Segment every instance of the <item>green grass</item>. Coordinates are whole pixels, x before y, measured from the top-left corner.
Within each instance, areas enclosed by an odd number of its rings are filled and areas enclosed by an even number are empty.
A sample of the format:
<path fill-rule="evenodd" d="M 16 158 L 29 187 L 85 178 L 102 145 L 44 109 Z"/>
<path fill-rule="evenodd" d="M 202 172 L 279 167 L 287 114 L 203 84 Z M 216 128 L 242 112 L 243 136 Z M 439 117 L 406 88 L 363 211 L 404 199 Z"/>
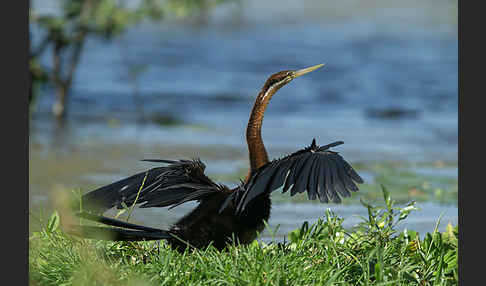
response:
<path fill-rule="evenodd" d="M 43 225 L 41 229 L 30 236 L 29 257 L 30 281 L 32 285 L 454 285 L 458 285 L 457 246 L 457 227 L 448 226 L 443 234 L 436 230 L 420 238 L 419 233 L 409 230 L 397 234 L 395 227 L 400 221 L 405 220 L 410 212 L 416 210 L 414 202 L 403 208 L 396 208 L 386 189 L 382 187 L 382 205 L 374 206 L 362 201 L 363 206 L 368 209 L 368 216 L 362 218 L 362 222 L 351 230 L 342 227 L 343 219 L 329 211 L 314 226 L 304 222 L 301 228 L 289 233 L 289 242 L 284 245 L 258 242 L 245 246 L 229 245 L 227 250 L 220 252 L 212 247 L 203 250 L 187 251 L 182 254 L 172 250 L 163 242 L 109 242 L 83 239 L 66 235 L 62 230 L 62 221 L 56 212 Z"/>

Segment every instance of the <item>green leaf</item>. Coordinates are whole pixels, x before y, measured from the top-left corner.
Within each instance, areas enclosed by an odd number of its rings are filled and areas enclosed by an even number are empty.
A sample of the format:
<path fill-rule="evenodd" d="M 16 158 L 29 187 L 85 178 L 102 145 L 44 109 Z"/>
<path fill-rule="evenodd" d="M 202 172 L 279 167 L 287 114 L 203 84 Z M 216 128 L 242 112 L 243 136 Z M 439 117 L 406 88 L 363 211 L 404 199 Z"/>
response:
<path fill-rule="evenodd" d="M 51 233 L 55 231 L 58 228 L 60 220 L 59 215 L 57 211 L 54 211 L 54 212 L 50 217 L 48 221 L 47 228 L 46 226 L 47 232 Z"/>
<path fill-rule="evenodd" d="M 446 243 L 451 244 L 456 247 L 457 247 L 458 240 L 456 234 L 457 232 L 453 231 L 455 230 L 450 221 L 446 227 L 446 231 L 443 233 L 442 234 L 442 238 Z"/>
<path fill-rule="evenodd" d="M 441 280 L 443 268 L 444 260 L 444 253 L 443 249 L 441 249 L 441 253 L 439 263 L 438 269 L 436 273 L 435 282 L 439 282 L 439 280 Z"/>
<path fill-rule="evenodd" d="M 344 268 L 339 271 L 333 274 L 327 281 L 325 285 L 336 285 L 334 284 L 333 284 L 335 280 L 340 276 L 345 269 Z"/>
<path fill-rule="evenodd" d="M 442 211 L 437 221 L 434 229 L 434 233 L 438 232 L 438 228 L 440 224 L 440 222 L 444 214 L 444 210 L 443 213 Z"/>
<path fill-rule="evenodd" d="M 458 264 L 457 249 L 455 250 L 449 250 L 444 256 L 444 263 L 448 264 L 447 265 L 446 270 L 445 268 L 444 274 L 448 274 L 455 270 L 457 270 Z"/>
<path fill-rule="evenodd" d="M 288 235 L 290 242 L 295 243 L 296 243 L 301 239 L 299 239 L 300 237 L 299 236 L 300 230 L 296 229 L 298 230 L 295 230 L 291 231 Z"/>
<path fill-rule="evenodd" d="M 118 212 L 114 217 L 116 219 L 122 214 L 126 212 L 127 210 L 128 209 L 124 208 L 119 211 Z"/>
<path fill-rule="evenodd" d="M 375 262 L 374 269 L 375 273 L 376 281 L 380 282 L 383 281 L 382 272 L 382 270 L 381 263 L 377 262 L 376 264 Z"/>
<path fill-rule="evenodd" d="M 390 201 L 390 195 L 388 191 L 384 185 L 382 183 L 381 185 L 382 191 L 384 200 L 387 205 L 389 205 Z"/>
<path fill-rule="evenodd" d="M 398 221 L 399 219 L 399 221 L 404 219 L 407 218 L 411 211 L 418 210 L 419 210 L 419 208 L 415 206 L 416 201 L 412 201 L 405 207 L 400 209 L 400 215 Z"/>
<path fill-rule="evenodd" d="M 410 282 L 417 283 L 419 283 L 419 281 L 412 275 L 407 272 L 403 272 L 403 278 L 404 278 Z"/>
<path fill-rule="evenodd" d="M 305 220 L 300 229 L 300 238 L 304 237 L 307 233 L 309 228 L 309 223 L 306 221 Z"/>
<path fill-rule="evenodd" d="M 404 232 L 405 235 L 408 236 L 409 241 L 411 241 L 415 240 L 418 236 L 418 232 L 411 230 L 409 230 L 405 229 Z"/>

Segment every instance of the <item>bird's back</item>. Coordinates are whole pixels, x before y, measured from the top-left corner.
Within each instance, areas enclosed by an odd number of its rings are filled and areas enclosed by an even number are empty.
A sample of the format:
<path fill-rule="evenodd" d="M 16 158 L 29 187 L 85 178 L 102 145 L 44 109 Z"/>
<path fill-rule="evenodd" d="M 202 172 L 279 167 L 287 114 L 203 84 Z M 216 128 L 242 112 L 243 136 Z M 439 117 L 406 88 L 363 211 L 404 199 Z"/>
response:
<path fill-rule="evenodd" d="M 232 242 L 233 236 L 240 244 L 247 244 L 253 241 L 256 237 L 258 232 L 261 232 L 264 228 L 264 221 L 267 221 L 270 215 L 270 211 L 271 203 L 268 195 L 263 196 L 253 201 L 242 214 L 235 214 L 236 204 L 232 202 L 220 213 L 221 206 L 228 197 L 236 189 L 228 192 L 221 192 L 210 197 L 202 201 L 196 208 L 173 225 L 170 232 L 175 234 L 179 238 L 187 242 L 192 246 L 199 248 L 203 248 L 211 244 L 218 249 L 223 249 L 227 244 Z M 173 248 L 185 248 L 187 244 L 176 238 L 169 240 L 169 242 Z"/>

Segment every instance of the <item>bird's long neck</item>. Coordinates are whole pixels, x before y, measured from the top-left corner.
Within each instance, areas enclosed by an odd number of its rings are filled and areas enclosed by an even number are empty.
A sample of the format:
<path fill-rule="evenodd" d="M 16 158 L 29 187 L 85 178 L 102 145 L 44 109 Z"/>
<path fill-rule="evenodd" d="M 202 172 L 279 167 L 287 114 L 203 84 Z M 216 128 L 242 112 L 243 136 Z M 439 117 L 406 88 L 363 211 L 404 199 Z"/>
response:
<path fill-rule="evenodd" d="M 269 162 L 268 157 L 262 138 L 261 133 L 262 123 L 265 111 L 270 100 L 274 93 L 276 92 L 277 88 L 269 88 L 264 86 L 257 97 L 253 106 L 248 123 L 246 131 L 246 136 L 249 152 L 250 168 L 246 180 L 247 182 L 252 173 L 265 164 Z"/>

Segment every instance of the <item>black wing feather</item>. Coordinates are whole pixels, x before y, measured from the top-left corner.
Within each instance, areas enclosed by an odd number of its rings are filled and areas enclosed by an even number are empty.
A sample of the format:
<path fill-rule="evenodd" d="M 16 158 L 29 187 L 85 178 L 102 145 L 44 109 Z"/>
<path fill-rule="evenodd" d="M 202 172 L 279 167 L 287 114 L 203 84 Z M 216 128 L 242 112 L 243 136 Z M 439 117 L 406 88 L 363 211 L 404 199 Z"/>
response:
<path fill-rule="evenodd" d="M 294 176 L 297 178 L 295 183 L 292 189 L 291 190 L 291 196 L 295 195 L 297 193 L 301 193 L 305 191 L 306 190 L 309 174 L 310 169 L 315 158 L 309 154 L 308 158 L 302 160 L 301 166 L 299 170 L 300 171 L 296 171 Z"/>
<path fill-rule="evenodd" d="M 274 168 L 269 168 L 263 172 L 258 176 L 258 180 L 256 180 L 255 184 L 255 188 L 257 191 L 251 193 L 253 194 L 249 194 L 249 199 L 251 199 L 259 195 L 264 192 L 265 192 L 265 188 L 269 183 L 272 179 L 274 175 L 278 170 L 279 169 Z"/>
<path fill-rule="evenodd" d="M 284 162 L 279 168 L 277 168 L 276 167 L 277 171 L 273 177 L 269 188 L 272 190 L 277 189 L 283 185 L 289 174 L 289 169 L 291 165 L 291 162 Z"/>
<path fill-rule="evenodd" d="M 155 232 L 162 231 L 159 229 L 153 228 L 126 222 L 112 218 L 107 217 L 99 215 L 97 215 L 85 212 L 80 212 L 76 214 L 77 216 L 88 220 L 98 222 L 107 225 L 118 227 L 126 228 L 136 230 Z"/>
<path fill-rule="evenodd" d="M 107 225 L 116 227 L 114 228 L 102 227 L 98 226 L 78 225 L 72 225 L 67 227 L 67 232 L 74 235 L 80 235 L 86 238 L 90 238 L 106 240 L 119 241 L 129 240 L 130 241 L 151 240 L 168 239 L 173 237 L 169 231 L 134 224 L 111 218 L 85 212 L 81 212 L 76 214 L 77 216 L 86 219 Z"/>
<path fill-rule="evenodd" d="M 356 172 L 347 162 L 343 160 L 343 163 L 348 174 L 352 179 L 358 183 L 363 183 L 364 181 Z"/>
<path fill-rule="evenodd" d="M 317 184 L 319 199 L 321 203 L 328 203 L 329 201 L 325 189 L 326 191 L 325 182 L 325 178 L 323 169 L 322 164 L 320 164 L 316 167 L 317 171 L 317 177 L 318 181 Z"/>
<path fill-rule="evenodd" d="M 338 195 L 335 190 L 334 185 L 334 178 L 333 178 L 331 169 L 329 165 L 329 159 L 324 157 L 321 160 L 323 163 L 326 179 L 325 185 L 326 187 L 326 193 L 328 196 L 329 200 L 335 203 L 340 203 L 341 201 L 340 197 Z"/>
<path fill-rule="evenodd" d="M 334 180 L 333 180 L 336 191 L 342 196 L 345 197 L 349 197 L 351 196 L 350 192 L 346 189 L 343 183 L 344 179 L 339 176 L 338 172 L 341 167 L 341 164 L 331 157 L 329 161 L 330 161 L 330 165 L 335 165 L 330 168 L 331 169 Z"/>
<path fill-rule="evenodd" d="M 314 139 L 312 144 L 308 147 L 298 151 L 283 158 L 271 161 L 253 173 L 241 194 L 233 197 L 238 200 L 236 212 L 241 213 L 249 202 L 261 194 L 268 194 L 283 186 L 282 192 L 284 193 L 291 188 L 291 196 L 301 192 L 307 191 L 309 199 L 316 199 L 318 196 L 321 202 L 328 202 L 341 203 L 341 197 L 348 197 L 352 194 L 348 190 L 357 191 L 358 189 L 354 182 L 363 183 L 362 179 L 350 165 L 336 152 L 327 149 L 344 143 L 341 141 L 335 142 L 321 147 L 317 146 Z"/>
<path fill-rule="evenodd" d="M 193 160 L 156 160 L 150 159 L 145 161 L 169 164 L 167 166 L 152 168 L 147 171 L 136 174 L 130 177 L 99 188 L 84 195 L 82 200 L 86 210 L 97 212 L 103 212 L 113 207 L 122 208 L 122 203 L 129 206 L 135 203 L 140 204 L 142 208 L 153 207 L 176 206 L 182 203 L 192 200 L 200 200 L 205 198 L 216 192 L 222 191 L 225 187 L 215 183 L 204 174 L 205 166 L 199 159 Z"/>
<path fill-rule="evenodd" d="M 293 160 L 292 164 L 289 167 L 289 172 L 286 178 L 284 187 L 282 192 L 285 193 L 289 188 L 289 187 L 295 183 L 294 174 L 293 169 L 294 171 L 295 167 L 293 167 L 299 163 L 298 160 Z M 277 164 L 275 164 L 275 167 L 277 167 Z"/>
<path fill-rule="evenodd" d="M 76 225 L 67 230 L 68 233 L 75 235 L 81 235 L 85 238 L 114 241 L 145 241 L 152 240 L 169 239 L 175 237 L 167 231 L 162 230 L 158 232 L 154 232 L 135 230 L 130 230 L 118 228 L 114 228 L 94 226 L 80 225 Z"/>
<path fill-rule="evenodd" d="M 343 163 L 336 160 L 336 164 L 339 164 L 338 173 L 345 187 L 351 191 L 355 192 L 359 190 L 359 189 L 353 181 L 352 179 L 346 172 L 344 164 Z"/>
<path fill-rule="evenodd" d="M 317 174 L 319 165 L 317 164 L 318 159 L 316 156 L 312 163 L 311 169 L 310 171 L 307 185 L 308 185 L 307 191 L 309 200 L 315 200 L 317 196 L 317 190 L 318 178 Z"/>

